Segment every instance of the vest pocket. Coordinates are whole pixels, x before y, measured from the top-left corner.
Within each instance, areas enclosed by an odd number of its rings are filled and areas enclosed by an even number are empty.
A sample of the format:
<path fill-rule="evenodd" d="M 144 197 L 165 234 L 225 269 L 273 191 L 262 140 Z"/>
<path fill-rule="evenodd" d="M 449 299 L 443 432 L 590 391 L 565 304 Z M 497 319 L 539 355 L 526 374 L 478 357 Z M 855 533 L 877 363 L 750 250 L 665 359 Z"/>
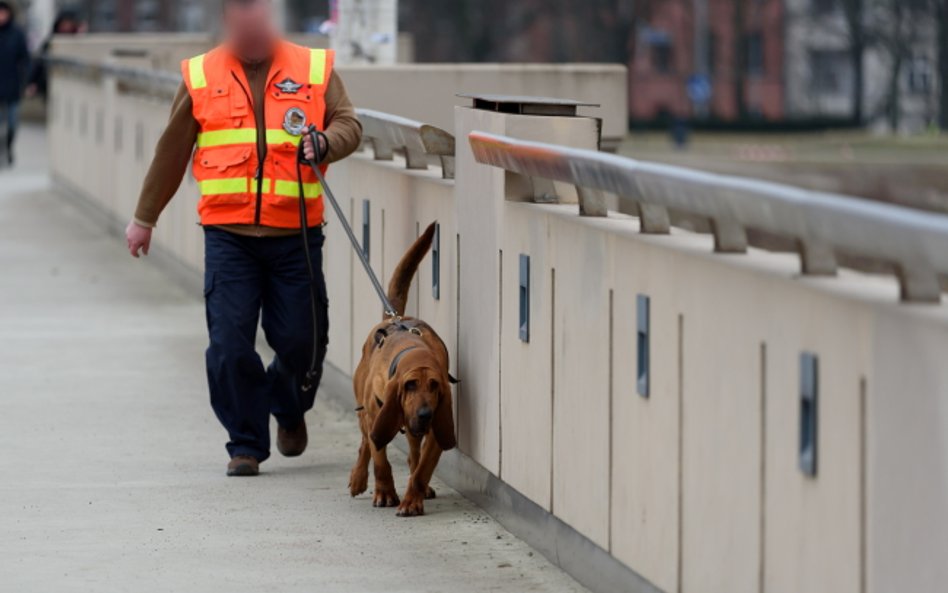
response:
<path fill-rule="evenodd" d="M 218 147 L 200 149 L 197 159 L 198 183 L 204 202 L 217 204 L 248 204 L 256 190 L 255 181 L 247 164 L 254 151 L 248 146 L 222 146 Z"/>
<path fill-rule="evenodd" d="M 198 156 L 198 159 L 203 168 L 223 173 L 234 167 L 246 163 L 249 159 L 253 151 L 250 147 L 244 146 L 219 146 L 221 147 L 206 148 L 201 150 Z"/>

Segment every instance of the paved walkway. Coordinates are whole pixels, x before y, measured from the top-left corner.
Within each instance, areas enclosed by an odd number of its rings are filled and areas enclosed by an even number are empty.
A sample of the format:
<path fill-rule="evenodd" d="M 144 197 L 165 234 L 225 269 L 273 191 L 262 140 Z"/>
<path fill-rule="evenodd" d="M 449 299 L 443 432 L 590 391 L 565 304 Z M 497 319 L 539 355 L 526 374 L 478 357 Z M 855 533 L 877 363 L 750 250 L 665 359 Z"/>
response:
<path fill-rule="evenodd" d="M 392 510 L 374 510 L 367 495 L 351 500 L 346 491 L 348 471 L 355 454 L 357 430 L 351 414 L 322 401 L 308 418 L 312 446 L 302 458 L 288 461 L 275 454 L 263 467 L 266 474 L 254 479 L 224 478 L 224 435 L 209 407 L 202 365 L 205 341 L 202 304 L 176 287 L 152 265 L 126 256 L 121 238 L 109 236 L 66 200 L 51 193 L 40 157 L 45 150 L 39 129 L 24 133 L 18 170 L 0 170 L 0 452 L 0 592 L 253 592 L 468 592 L 583 591 L 577 584 L 457 494 L 436 482 L 440 498 L 425 505 L 430 515 L 417 519 L 398 519 Z M 406 479 L 402 456 L 395 456 L 398 483 Z"/>

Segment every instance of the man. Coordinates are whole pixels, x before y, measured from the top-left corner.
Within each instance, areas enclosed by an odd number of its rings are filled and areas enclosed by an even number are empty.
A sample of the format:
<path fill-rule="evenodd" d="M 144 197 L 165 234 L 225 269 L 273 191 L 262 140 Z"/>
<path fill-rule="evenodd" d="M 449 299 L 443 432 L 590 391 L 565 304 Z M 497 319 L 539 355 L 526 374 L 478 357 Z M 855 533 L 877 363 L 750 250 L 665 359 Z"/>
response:
<path fill-rule="evenodd" d="M 270 456 L 269 415 L 273 414 L 278 422 L 277 448 L 284 456 L 300 456 L 308 443 L 304 414 L 312 407 L 328 340 L 327 297 L 321 262 L 323 211 L 322 191 L 313 172 L 303 165 L 303 189 L 308 207 L 308 239 L 313 266 L 309 270 L 301 241 L 296 150 L 305 127 L 313 123 L 321 131 L 319 151 L 325 164 L 349 156 L 361 143 L 361 128 L 339 76 L 333 71 L 333 52 L 299 47 L 279 38 L 274 25 L 270 0 L 224 0 L 222 15 L 225 40 L 221 46 L 182 63 L 184 82 L 174 101 L 169 123 L 158 143 L 154 160 L 146 177 L 134 219 L 126 229 L 130 254 L 148 253 L 153 228 L 161 212 L 177 190 L 190 161 L 202 195 L 198 207 L 205 235 L 205 299 L 210 344 L 205 356 L 212 407 L 229 434 L 227 475 L 236 476 L 258 475 L 259 464 Z M 266 368 L 255 350 L 256 327 L 260 318 L 267 342 L 277 354 Z M 315 375 L 308 390 L 303 391 L 304 378 L 313 360 L 313 311 L 318 329 Z M 312 160 L 316 149 L 307 134 L 305 156 Z"/>
<path fill-rule="evenodd" d="M 18 108 L 29 64 L 29 54 L 24 33 L 15 23 L 13 5 L 5 0 L 0 0 L 0 119 L 0 124 L 6 128 L 6 137 L 1 140 L 6 151 L 7 165 L 14 162 L 13 144 L 18 122 Z"/>

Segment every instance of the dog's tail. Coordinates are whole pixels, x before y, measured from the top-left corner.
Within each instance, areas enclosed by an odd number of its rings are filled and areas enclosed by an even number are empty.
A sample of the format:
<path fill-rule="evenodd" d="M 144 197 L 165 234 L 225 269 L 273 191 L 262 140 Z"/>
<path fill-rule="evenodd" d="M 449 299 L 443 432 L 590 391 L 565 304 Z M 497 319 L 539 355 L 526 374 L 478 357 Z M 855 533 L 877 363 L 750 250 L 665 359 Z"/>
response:
<path fill-rule="evenodd" d="M 404 315 L 411 284 L 418 267 L 431 247 L 437 223 L 432 223 L 425 231 L 413 244 L 402 258 L 394 272 L 389 284 L 388 297 L 393 307 L 398 315 Z"/>

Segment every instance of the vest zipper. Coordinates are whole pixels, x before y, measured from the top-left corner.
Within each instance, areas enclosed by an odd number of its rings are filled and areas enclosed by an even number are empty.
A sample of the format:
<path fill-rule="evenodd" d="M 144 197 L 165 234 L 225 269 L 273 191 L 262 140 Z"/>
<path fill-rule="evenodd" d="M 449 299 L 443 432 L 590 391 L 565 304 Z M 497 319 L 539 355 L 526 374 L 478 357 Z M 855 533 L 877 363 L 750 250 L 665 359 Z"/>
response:
<path fill-rule="evenodd" d="M 256 182 L 256 197 L 254 221 L 254 225 L 259 226 L 260 224 L 262 201 L 262 188 L 265 154 L 261 155 L 257 149 L 261 144 L 261 131 L 260 122 L 257 122 L 255 106 L 252 95 L 233 71 L 231 71 L 232 76 L 238 84 L 244 93 L 251 107 L 251 113 L 254 119 L 256 136 L 255 151 L 257 151 L 258 162 L 254 177 Z M 264 117 L 266 116 L 265 109 L 265 105 L 262 104 Z M 266 92 L 263 92 L 263 99 L 265 104 Z"/>

